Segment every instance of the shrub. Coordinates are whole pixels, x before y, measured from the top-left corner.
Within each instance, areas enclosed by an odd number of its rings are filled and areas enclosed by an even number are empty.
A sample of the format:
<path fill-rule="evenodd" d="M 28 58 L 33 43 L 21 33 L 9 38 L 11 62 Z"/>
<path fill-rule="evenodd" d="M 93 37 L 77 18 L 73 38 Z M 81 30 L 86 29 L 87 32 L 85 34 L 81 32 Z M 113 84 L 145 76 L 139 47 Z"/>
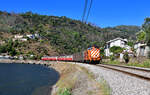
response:
<path fill-rule="evenodd" d="M 110 58 L 111 61 L 115 60 L 115 56 L 113 55 L 111 55 Z"/>
<path fill-rule="evenodd" d="M 11 56 L 15 56 L 17 54 L 17 50 L 16 52 L 15 48 L 12 48 L 9 52 L 9 53 Z"/>
<path fill-rule="evenodd" d="M 110 52 L 114 53 L 112 54 L 117 54 L 121 53 L 124 49 L 118 46 L 114 46 L 110 48 Z"/>
<path fill-rule="evenodd" d="M 68 90 L 70 89 L 65 88 L 65 89 L 60 91 L 59 95 L 71 95 L 70 91 Z"/>
<path fill-rule="evenodd" d="M 124 56 L 123 57 L 126 63 L 130 62 L 129 61 L 129 57 L 128 52 L 125 52 Z"/>
<path fill-rule="evenodd" d="M 150 50 L 148 53 L 148 57 L 150 60 Z"/>
<path fill-rule="evenodd" d="M 7 46 L 0 46 L 0 53 L 6 53 L 7 52 L 6 47 Z"/>

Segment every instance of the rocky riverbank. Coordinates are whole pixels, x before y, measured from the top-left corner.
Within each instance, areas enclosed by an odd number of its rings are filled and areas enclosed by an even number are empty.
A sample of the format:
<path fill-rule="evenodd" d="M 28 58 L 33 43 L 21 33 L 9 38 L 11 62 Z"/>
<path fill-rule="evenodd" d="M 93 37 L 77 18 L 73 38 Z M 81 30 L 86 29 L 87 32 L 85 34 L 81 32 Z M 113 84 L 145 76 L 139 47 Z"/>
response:
<path fill-rule="evenodd" d="M 18 60 L 4 59 L 0 59 L 0 63 L 18 63 L 31 64 L 46 64 L 46 65 L 54 63 L 59 63 L 55 61 L 46 61 L 38 60 L 40 61 L 36 60 Z"/>

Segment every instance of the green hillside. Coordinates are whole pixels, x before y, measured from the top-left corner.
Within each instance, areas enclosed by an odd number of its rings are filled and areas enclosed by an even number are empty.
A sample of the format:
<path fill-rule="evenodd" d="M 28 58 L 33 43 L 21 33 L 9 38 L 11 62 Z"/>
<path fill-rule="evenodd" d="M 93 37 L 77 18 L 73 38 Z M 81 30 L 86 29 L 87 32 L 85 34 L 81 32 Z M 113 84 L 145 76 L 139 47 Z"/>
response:
<path fill-rule="evenodd" d="M 100 47 L 105 45 L 105 42 L 111 39 L 118 37 L 124 37 L 133 40 L 137 39 L 136 38 L 134 34 L 140 30 L 140 26 L 127 26 L 123 25 L 114 27 L 101 28 L 93 25 L 90 23 L 86 24 L 81 22 L 81 21 L 68 18 L 64 16 L 63 17 L 53 16 L 41 15 L 30 12 L 23 13 L 17 14 L 13 13 L 9 13 L 0 11 L 0 26 L 1 40 L 7 40 L 14 37 L 12 36 L 18 34 L 22 35 L 29 34 L 33 34 L 37 33 L 41 35 L 41 38 L 36 39 L 28 41 L 26 47 L 28 47 L 31 53 L 31 51 L 33 51 L 30 47 L 30 43 L 34 44 L 36 43 L 39 45 L 33 45 L 34 49 L 34 53 L 35 52 L 39 53 L 41 52 L 37 52 L 36 47 L 42 44 L 44 44 L 42 46 L 45 50 L 49 47 L 52 49 L 48 49 L 47 54 L 46 53 L 42 53 L 44 55 L 56 55 L 71 54 L 83 50 L 92 45 L 96 45 Z M 15 48 L 19 48 L 24 54 L 25 53 L 29 52 L 27 48 L 23 47 L 15 47 Z M 21 48 L 25 49 L 22 51 Z"/>

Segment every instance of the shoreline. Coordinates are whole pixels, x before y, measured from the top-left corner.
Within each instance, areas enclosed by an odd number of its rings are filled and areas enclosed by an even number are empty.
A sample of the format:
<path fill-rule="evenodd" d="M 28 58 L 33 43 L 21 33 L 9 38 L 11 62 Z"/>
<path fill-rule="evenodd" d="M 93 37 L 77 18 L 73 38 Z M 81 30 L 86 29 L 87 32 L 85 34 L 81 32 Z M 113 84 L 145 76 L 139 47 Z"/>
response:
<path fill-rule="evenodd" d="M 4 59 L 0 59 L 0 63 L 4 63 L 8 64 L 6 63 L 11 64 L 15 63 L 22 64 L 38 64 L 45 65 L 49 65 L 54 64 L 59 62 L 53 61 L 49 61 L 35 60 L 18 60 Z"/>

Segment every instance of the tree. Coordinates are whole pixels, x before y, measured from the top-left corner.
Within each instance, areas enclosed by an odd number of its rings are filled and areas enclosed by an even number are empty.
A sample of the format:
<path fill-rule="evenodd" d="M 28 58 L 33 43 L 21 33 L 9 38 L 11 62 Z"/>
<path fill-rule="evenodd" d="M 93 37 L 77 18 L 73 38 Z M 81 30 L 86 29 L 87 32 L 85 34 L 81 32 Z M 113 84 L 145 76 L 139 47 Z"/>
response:
<path fill-rule="evenodd" d="M 9 41 L 8 39 L 7 47 L 8 48 L 6 48 L 9 53 L 12 49 L 13 45 L 13 41 L 10 39 Z"/>
<path fill-rule="evenodd" d="M 7 51 L 6 50 L 6 46 L 0 46 L 0 53 L 6 53 Z"/>
<path fill-rule="evenodd" d="M 131 47 L 135 46 L 134 45 L 133 41 L 128 41 L 127 45 Z"/>
<path fill-rule="evenodd" d="M 146 42 L 149 47 L 150 45 L 150 18 L 146 18 L 144 24 L 143 23 L 142 27 L 146 34 Z"/>
<path fill-rule="evenodd" d="M 146 32 L 142 30 L 141 31 L 137 33 L 137 40 L 140 41 L 145 41 L 146 39 Z"/>
<path fill-rule="evenodd" d="M 105 55 L 104 48 L 100 48 L 100 56 L 103 58 Z"/>
<path fill-rule="evenodd" d="M 124 49 L 118 46 L 114 46 L 110 48 L 110 52 L 114 53 L 112 54 L 117 54 L 121 53 Z"/>
<path fill-rule="evenodd" d="M 15 56 L 17 53 L 15 49 L 13 47 L 10 52 L 9 50 L 9 54 L 12 56 Z"/>

